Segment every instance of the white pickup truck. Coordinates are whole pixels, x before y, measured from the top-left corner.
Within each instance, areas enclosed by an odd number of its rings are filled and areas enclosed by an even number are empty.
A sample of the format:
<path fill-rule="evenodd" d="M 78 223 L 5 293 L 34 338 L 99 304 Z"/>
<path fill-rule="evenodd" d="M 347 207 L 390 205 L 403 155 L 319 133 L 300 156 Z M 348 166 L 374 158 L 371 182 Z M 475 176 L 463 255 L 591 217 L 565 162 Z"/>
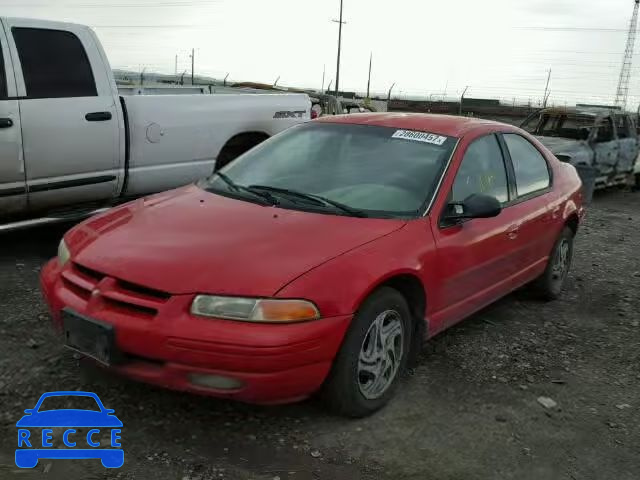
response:
<path fill-rule="evenodd" d="M 311 102 L 305 94 L 277 94 L 120 96 L 107 58 L 95 33 L 87 26 L 37 20 L 0 18 L 0 231 L 112 205 L 126 199 L 180 186 L 211 174 L 214 170 L 269 137 L 295 124 L 310 120 Z"/>

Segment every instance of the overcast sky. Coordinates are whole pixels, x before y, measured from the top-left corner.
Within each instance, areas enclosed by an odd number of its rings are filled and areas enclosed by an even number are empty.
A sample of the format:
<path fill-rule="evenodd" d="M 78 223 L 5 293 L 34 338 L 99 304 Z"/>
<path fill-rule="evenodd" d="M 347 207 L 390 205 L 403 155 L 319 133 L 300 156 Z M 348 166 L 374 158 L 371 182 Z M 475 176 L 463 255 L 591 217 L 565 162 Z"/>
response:
<path fill-rule="evenodd" d="M 342 90 L 366 91 L 369 54 L 373 52 L 372 91 L 385 92 L 396 81 L 395 93 L 403 96 L 441 94 L 456 97 L 469 85 L 467 96 L 540 101 L 543 95 L 548 69 L 552 68 L 551 101 L 558 104 L 584 102 L 612 102 L 615 95 L 634 0 L 429 0 L 344 0 L 343 50 L 340 86 Z M 42 18 L 77 22 L 93 26 L 104 45 L 113 68 L 146 69 L 172 73 L 177 53 L 179 73 L 190 68 L 189 50 L 196 47 L 196 73 L 223 77 L 228 71 L 232 80 L 251 80 L 271 83 L 280 75 L 279 84 L 321 88 L 323 65 L 326 69 L 325 87 L 335 78 L 338 25 L 330 21 L 338 17 L 340 0 L 0 0 L 0 15 Z M 635 108 L 640 100 L 640 50 L 638 46 L 632 77 L 630 104 Z"/>

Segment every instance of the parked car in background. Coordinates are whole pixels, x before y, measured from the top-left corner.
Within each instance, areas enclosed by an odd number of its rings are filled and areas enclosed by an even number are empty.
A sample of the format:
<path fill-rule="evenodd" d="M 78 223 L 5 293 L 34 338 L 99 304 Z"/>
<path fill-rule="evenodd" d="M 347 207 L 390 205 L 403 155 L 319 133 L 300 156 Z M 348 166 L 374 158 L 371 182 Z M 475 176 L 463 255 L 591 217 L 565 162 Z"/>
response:
<path fill-rule="evenodd" d="M 636 160 L 640 151 L 635 116 L 624 112 L 595 108 L 548 108 L 531 115 L 522 125 L 523 129 L 534 135 L 562 161 L 570 163 L 578 168 L 589 167 L 595 169 L 595 188 L 602 188 L 628 183 L 635 170 Z"/>
<path fill-rule="evenodd" d="M 118 203 L 126 199 L 183 185 L 210 174 L 245 151 L 273 135 L 310 118 L 310 102 L 307 94 L 254 95 L 152 95 L 120 96 L 107 58 L 94 32 L 86 26 L 37 20 L 2 18 L 0 32 L 0 198 L 0 230 L 26 224 L 20 220 L 46 216 L 68 215 Z"/>
<path fill-rule="evenodd" d="M 570 267 L 574 240 L 584 213 L 581 183 L 574 166 L 561 162 L 533 137 L 518 128 L 489 121 L 457 117 L 393 113 L 330 116 L 293 128 L 254 148 L 212 176 L 196 184 L 129 203 L 78 224 L 63 237 L 57 258 L 47 263 L 41 274 L 42 288 L 56 327 L 68 338 L 85 337 L 72 347 L 129 377 L 166 387 L 259 403 L 293 402 L 319 391 L 335 410 L 350 417 L 368 415 L 383 406 L 392 396 L 401 373 L 424 341 L 519 287 L 531 283 L 545 299 L 559 297 Z"/>
<path fill-rule="evenodd" d="M 316 113 L 315 118 L 327 115 L 338 115 L 354 113 L 371 113 L 375 112 L 375 108 L 362 102 L 348 99 L 339 99 L 333 95 L 327 94 L 320 94 L 313 92 L 309 92 L 312 104 L 312 110 Z"/>

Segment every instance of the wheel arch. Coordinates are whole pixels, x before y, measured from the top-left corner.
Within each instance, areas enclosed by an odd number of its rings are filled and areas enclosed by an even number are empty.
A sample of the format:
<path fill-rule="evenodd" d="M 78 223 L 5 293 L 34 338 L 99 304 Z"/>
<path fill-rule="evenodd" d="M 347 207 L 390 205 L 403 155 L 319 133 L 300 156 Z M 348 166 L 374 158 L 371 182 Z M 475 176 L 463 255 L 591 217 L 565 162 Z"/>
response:
<path fill-rule="evenodd" d="M 269 134 L 263 131 L 256 130 L 254 131 L 247 131 L 238 133 L 229 138 L 219 152 L 216 158 L 215 170 L 219 169 L 225 166 L 240 155 L 271 137 Z"/>
<path fill-rule="evenodd" d="M 358 300 L 358 307 L 367 298 L 377 290 L 383 287 L 389 287 L 394 289 L 400 293 L 406 300 L 411 311 L 413 328 L 412 337 L 412 344 L 409 359 L 410 364 L 414 363 L 421 349 L 423 341 L 428 333 L 428 320 L 426 319 L 427 305 L 427 292 L 424 284 L 414 272 L 408 271 L 403 271 L 390 274 L 379 280 L 368 289 Z"/>
<path fill-rule="evenodd" d="M 578 213 L 574 212 L 573 213 L 569 215 L 565 222 L 565 225 L 571 229 L 575 236 L 576 232 L 577 233 L 580 221 L 579 220 Z"/>

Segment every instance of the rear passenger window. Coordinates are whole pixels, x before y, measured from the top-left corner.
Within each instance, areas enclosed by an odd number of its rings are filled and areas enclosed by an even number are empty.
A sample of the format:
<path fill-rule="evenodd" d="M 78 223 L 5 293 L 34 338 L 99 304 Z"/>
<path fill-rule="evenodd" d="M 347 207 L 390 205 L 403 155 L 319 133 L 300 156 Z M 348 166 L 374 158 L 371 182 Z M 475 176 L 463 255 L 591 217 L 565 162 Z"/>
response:
<path fill-rule="evenodd" d="M 12 31 L 17 48 L 27 92 L 27 98 L 52 98 L 96 96 L 97 92 L 91 67 L 82 43 L 74 34 L 64 31 L 14 27 Z"/>
<path fill-rule="evenodd" d="M 527 140 L 521 136 L 516 134 L 504 134 L 503 136 L 510 153 L 515 173 L 517 192 L 519 197 L 527 195 L 547 188 L 550 184 L 550 176 L 548 166 L 546 161 L 542 154 Z"/>
<path fill-rule="evenodd" d="M 505 203 L 509 200 L 507 175 L 503 156 L 496 136 L 492 134 L 476 140 L 468 147 L 456 176 L 453 187 L 451 198 L 451 203 L 460 203 L 473 194 L 483 194 L 493 196 L 498 199 L 501 203 Z"/>

